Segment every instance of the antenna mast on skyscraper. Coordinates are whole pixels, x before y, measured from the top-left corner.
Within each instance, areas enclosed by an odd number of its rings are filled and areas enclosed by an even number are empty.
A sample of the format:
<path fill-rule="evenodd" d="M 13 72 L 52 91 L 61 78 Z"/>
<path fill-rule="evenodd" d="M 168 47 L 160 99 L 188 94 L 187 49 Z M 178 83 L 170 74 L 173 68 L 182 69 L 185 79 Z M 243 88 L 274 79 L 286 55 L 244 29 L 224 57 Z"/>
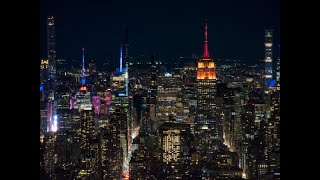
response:
<path fill-rule="evenodd" d="M 120 72 L 122 72 L 122 45 L 121 43 L 120 52 Z"/>
<path fill-rule="evenodd" d="M 84 85 L 85 85 L 86 81 L 85 83 L 85 72 L 84 57 L 84 48 L 82 48 L 82 77 L 81 84 Z"/>

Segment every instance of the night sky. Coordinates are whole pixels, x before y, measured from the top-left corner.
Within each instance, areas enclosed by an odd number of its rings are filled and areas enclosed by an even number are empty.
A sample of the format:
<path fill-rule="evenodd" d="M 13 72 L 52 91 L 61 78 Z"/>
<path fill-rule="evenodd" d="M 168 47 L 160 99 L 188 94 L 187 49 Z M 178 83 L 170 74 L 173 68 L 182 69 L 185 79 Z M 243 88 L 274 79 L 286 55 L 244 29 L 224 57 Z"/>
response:
<path fill-rule="evenodd" d="M 40 58 L 47 58 L 46 33 L 46 17 L 50 15 L 55 16 L 56 32 L 56 44 L 57 58 L 81 60 L 81 47 L 86 48 L 87 54 L 98 62 L 103 62 L 107 59 L 114 62 L 119 58 L 120 45 L 124 38 L 125 23 L 129 28 L 130 56 L 144 55 L 173 56 L 184 56 L 191 57 L 193 53 L 201 54 L 203 46 L 203 28 L 206 16 L 208 20 L 208 33 L 210 55 L 215 59 L 236 58 L 244 61 L 255 62 L 264 58 L 264 28 L 271 25 L 278 28 L 280 24 L 280 3 L 276 0 L 159 0 L 133 0 L 129 1 L 117 0 L 41 0 L 40 17 Z"/>

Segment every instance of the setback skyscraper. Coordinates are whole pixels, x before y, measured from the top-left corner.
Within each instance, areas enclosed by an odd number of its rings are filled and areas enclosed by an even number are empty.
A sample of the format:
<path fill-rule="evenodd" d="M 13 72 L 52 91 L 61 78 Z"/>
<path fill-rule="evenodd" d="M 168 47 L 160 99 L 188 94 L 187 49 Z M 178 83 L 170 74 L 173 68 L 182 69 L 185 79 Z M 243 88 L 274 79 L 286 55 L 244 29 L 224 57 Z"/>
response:
<path fill-rule="evenodd" d="M 201 128 L 211 128 L 215 120 L 215 111 L 216 105 L 215 106 L 216 83 L 216 69 L 214 61 L 211 58 L 208 51 L 207 22 L 205 28 L 205 32 L 204 51 L 202 56 L 198 62 L 197 77 L 197 115 L 195 124 Z"/>
<path fill-rule="evenodd" d="M 203 54 L 198 62 L 197 77 L 196 85 L 197 84 L 196 92 L 197 96 L 197 103 L 195 125 L 195 138 L 197 142 L 196 146 L 198 151 L 202 157 L 209 157 L 205 154 L 212 153 L 213 149 L 213 139 L 218 137 L 215 114 L 216 112 L 216 104 L 215 100 L 216 96 L 216 67 L 214 62 L 211 58 L 209 54 L 208 47 L 208 28 L 206 22 L 205 27 L 205 34 L 204 49 Z"/>

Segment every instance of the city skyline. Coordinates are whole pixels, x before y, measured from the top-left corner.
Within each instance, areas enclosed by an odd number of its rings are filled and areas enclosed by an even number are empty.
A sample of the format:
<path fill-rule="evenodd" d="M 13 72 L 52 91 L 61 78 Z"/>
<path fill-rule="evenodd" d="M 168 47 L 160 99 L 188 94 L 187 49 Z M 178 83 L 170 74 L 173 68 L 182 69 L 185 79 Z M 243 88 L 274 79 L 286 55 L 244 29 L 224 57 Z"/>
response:
<path fill-rule="evenodd" d="M 246 62 L 257 62 L 264 58 L 263 44 L 264 27 L 273 26 L 275 30 L 279 28 L 279 3 L 275 1 L 253 2 L 219 2 L 203 1 L 196 3 L 187 2 L 182 4 L 177 2 L 170 3 L 168 6 L 166 2 L 153 4 L 149 2 L 129 3 L 124 1 L 104 3 L 88 3 L 81 1 L 75 4 L 71 4 L 64 2 L 57 1 L 53 2 L 41 2 L 40 31 L 40 54 L 41 58 L 47 58 L 45 36 L 46 38 L 46 17 L 52 15 L 56 18 L 57 49 L 57 59 L 77 60 L 81 60 L 81 48 L 87 49 L 88 57 L 95 60 L 99 63 L 106 62 L 106 58 L 110 63 L 115 63 L 119 58 L 118 50 L 120 45 L 124 40 L 125 27 L 128 26 L 129 36 L 129 40 L 131 56 L 138 56 L 142 54 L 149 56 L 153 55 L 158 56 L 177 57 L 181 56 L 190 57 L 195 53 L 199 56 L 203 51 L 197 44 L 201 44 L 202 26 L 205 20 L 208 19 L 210 36 L 208 38 L 211 45 L 209 50 L 213 53 L 213 59 L 231 59 L 236 58 Z"/>
<path fill-rule="evenodd" d="M 177 22 L 176 26 L 166 26 L 156 21 L 166 16 L 147 16 L 155 19 L 151 28 L 129 24 L 135 17 L 130 15 L 129 10 L 116 9 L 117 3 L 86 4 L 80 1 L 67 12 L 83 19 L 83 29 L 72 23 L 74 30 L 69 35 L 67 24 L 57 23 L 61 18 L 63 23 L 65 17 L 53 14 L 47 16 L 46 30 L 47 58 L 40 58 L 40 132 L 40 179 L 69 179 L 82 180 L 93 179 L 97 180 L 112 179 L 126 180 L 153 179 L 245 179 L 253 180 L 280 179 L 280 39 L 277 34 L 280 29 L 274 26 L 261 27 L 253 24 L 262 35 L 243 33 L 234 28 L 230 31 L 215 31 L 216 19 L 199 14 L 190 25 L 201 24 L 201 34 L 186 28 Z M 88 25 L 86 20 L 95 19 L 89 10 L 80 15 L 71 9 L 80 9 L 79 4 L 87 9 L 93 8 L 98 15 L 106 5 L 115 10 L 120 10 L 128 19 L 122 28 L 112 28 L 119 36 L 109 31 L 104 35 L 113 37 L 115 42 L 106 42 L 97 30 L 105 26 L 101 23 Z M 237 49 L 226 49 L 225 53 L 234 58 L 226 59 L 218 48 L 231 45 Z M 154 38 L 149 38 L 147 33 L 131 35 L 130 29 L 148 32 L 153 32 Z M 250 4 L 233 3 L 222 6 L 236 10 L 236 6 L 245 6 Z M 189 33 L 193 33 L 187 40 L 194 39 L 192 44 L 178 40 Z M 246 28 L 253 29 L 246 24 L 248 19 L 240 15 L 238 25 L 243 23 Z M 167 9 L 156 3 L 151 7 L 152 13 L 157 14 L 156 9 Z M 110 57 L 102 63 L 98 57 L 109 53 Z M 75 58 L 69 58 L 67 54 L 73 54 L 73 49 L 77 49 Z M 172 20 L 187 20 L 177 16 L 170 16 Z M 244 60 L 242 55 L 253 58 L 252 62 Z M 237 38 L 230 37 L 224 38 L 230 34 L 237 34 Z M 260 51 L 248 48 L 250 43 Z M 67 5 L 55 4 L 63 10 Z M 177 27 L 182 28 L 181 33 L 174 32 Z M 108 51 L 101 51 L 106 45 L 109 47 Z M 226 41 L 215 41 L 216 36 Z M 183 57 L 183 52 L 193 52 Z M 79 36 L 76 41 L 70 35 Z M 92 37 L 100 37 L 100 43 Z M 230 39 L 241 43 L 229 43 Z M 181 5 L 175 12 L 186 7 Z M 143 24 L 145 16 L 139 18 Z M 113 19 L 121 24 L 125 21 Z M 249 9 L 241 7 L 243 12 Z M 116 43 L 117 49 L 111 48 Z M 169 27 L 170 32 L 163 29 Z M 172 3 L 171 9 L 177 4 Z M 235 28 L 238 23 L 232 23 Z M 64 32 L 67 37 L 58 32 Z"/>

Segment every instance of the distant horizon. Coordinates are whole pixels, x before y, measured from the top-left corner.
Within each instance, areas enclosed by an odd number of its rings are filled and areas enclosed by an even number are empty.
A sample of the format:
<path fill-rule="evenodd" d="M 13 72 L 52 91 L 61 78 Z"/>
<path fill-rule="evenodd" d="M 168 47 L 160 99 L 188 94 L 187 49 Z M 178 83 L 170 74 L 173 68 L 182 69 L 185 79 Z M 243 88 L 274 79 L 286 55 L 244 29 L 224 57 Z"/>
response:
<path fill-rule="evenodd" d="M 227 61 L 232 61 L 236 60 L 242 63 L 247 64 L 252 64 L 259 63 L 263 62 L 263 59 L 259 59 L 255 61 L 256 62 L 241 59 L 235 58 L 218 58 L 212 60 L 220 62 Z M 119 59 L 118 59 L 115 61 L 97 61 L 93 58 L 85 58 L 85 64 L 89 64 L 89 60 L 93 60 L 94 62 L 99 64 L 108 63 L 119 63 Z M 166 62 L 171 60 L 172 59 L 178 59 L 179 57 L 179 56 L 174 57 L 159 56 L 155 56 L 155 57 L 156 58 L 162 58 L 160 59 L 154 59 L 156 60 L 154 61 L 159 61 Z M 61 60 L 72 61 L 80 63 L 79 65 L 81 65 L 82 62 L 81 57 L 77 58 L 62 58 L 58 57 L 60 58 L 56 58 L 56 60 Z M 144 61 L 140 61 L 138 62 L 148 63 L 151 58 L 151 56 L 153 56 L 155 55 L 146 55 Z M 181 56 L 180 57 L 184 58 L 189 59 L 193 59 L 191 55 L 190 57 L 185 56 Z M 195 59 L 194 58 L 194 63 L 197 63 L 199 58 Z M 42 60 L 47 60 L 47 58 L 40 58 L 40 62 Z M 166 59 L 163 58 L 168 58 Z"/>

